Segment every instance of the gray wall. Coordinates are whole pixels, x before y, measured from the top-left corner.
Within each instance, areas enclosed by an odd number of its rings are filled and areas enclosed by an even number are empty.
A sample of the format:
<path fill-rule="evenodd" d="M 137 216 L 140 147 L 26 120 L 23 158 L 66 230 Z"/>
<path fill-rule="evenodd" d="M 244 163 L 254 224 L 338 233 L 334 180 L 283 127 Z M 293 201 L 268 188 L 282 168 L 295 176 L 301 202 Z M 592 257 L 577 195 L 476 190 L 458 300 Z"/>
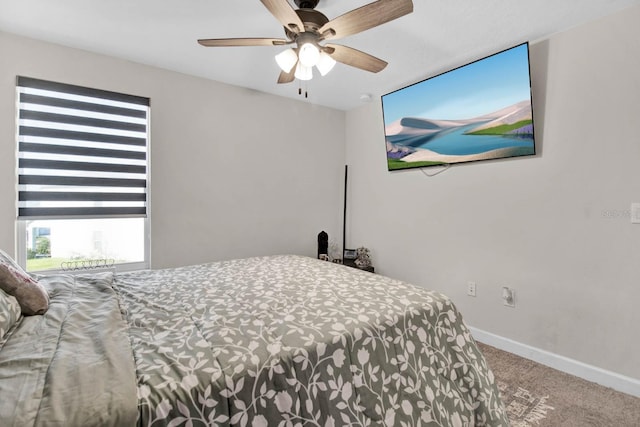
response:
<path fill-rule="evenodd" d="M 640 224 L 630 224 L 629 214 L 631 202 L 640 202 L 640 32 L 640 8 L 636 8 L 565 32 L 531 45 L 532 77 L 537 146 L 539 153 L 536 157 L 459 165 L 431 178 L 418 171 L 387 172 L 380 102 L 347 112 L 347 162 L 350 166 L 348 246 L 369 246 L 377 271 L 449 294 L 473 327 L 640 380 L 640 333 Z M 502 285 L 516 288 L 517 308 L 504 307 L 499 296 Z M 466 282 L 477 282 L 477 298 L 466 296 Z"/>
<path fill-rule="evenodd" d="M 0 201 L 0 248 L 13 254 L 15 242 L 15 75 L 22 75 L 151 97 L 151 239 L 153 268 L 264 254 L 291 253 L 316 256 L 317 233 L 324 230 L 341 242 L 345 112 L 231 86 L 78 50 L 61 47 L 0 32 Z"/>

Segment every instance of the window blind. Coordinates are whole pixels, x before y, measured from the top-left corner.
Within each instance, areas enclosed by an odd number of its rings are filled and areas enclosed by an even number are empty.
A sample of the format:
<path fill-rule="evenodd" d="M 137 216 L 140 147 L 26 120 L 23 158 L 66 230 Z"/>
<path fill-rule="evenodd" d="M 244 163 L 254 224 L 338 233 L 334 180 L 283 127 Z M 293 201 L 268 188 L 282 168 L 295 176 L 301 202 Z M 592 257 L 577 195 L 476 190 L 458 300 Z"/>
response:
<path fill-rule="evenodd" d="M 17 80 L 18 104 L 18 219 L 95 217 L 143 217 L 147 215 L 148 116 L 150 102 L 147 98 L 18 76 Z"/>

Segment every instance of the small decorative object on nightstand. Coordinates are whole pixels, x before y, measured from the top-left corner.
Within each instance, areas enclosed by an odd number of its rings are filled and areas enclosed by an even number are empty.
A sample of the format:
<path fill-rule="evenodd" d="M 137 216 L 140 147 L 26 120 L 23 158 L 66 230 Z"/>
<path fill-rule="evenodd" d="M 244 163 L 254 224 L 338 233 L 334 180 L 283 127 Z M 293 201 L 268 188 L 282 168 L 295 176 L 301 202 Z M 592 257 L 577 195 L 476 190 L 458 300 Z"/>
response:
<path fill-rule="evenodd" d="M 343 258 L 346 260 L 350 260 L 352 261 L 356 259 L 357 255 L 356 250 L 354 249 L 344 249 L 343 254 Z"/>
<path fill-rule="evenodd" d="M 372 265 L 368 249 L 363 247 L 362 247 L 355 250 L 355 259 L 350 259 L 345 257 L 344 261 L 344 265 L 351 267 L 358 268 L 362 270 L 374 273 L 374 268 Z"/>
<path fill-rule="evenodd" d="M 356 258 L 355 263 L 358 268 L 365 269 L 371 267 L 370 250 L 364 247 L 359 247 L 361 248 L 356 249 Z"/>

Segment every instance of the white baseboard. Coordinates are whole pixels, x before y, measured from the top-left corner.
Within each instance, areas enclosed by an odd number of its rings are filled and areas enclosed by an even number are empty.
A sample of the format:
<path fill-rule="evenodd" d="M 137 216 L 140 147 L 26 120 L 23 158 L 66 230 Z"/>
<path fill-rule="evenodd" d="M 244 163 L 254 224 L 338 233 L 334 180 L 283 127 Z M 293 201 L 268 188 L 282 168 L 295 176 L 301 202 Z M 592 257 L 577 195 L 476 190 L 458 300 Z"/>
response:
<path fill-rule="evenodd" d="M 629 377 L 590 365 L 509 339 L 473 327 L 469 327 L 472 334 L 475 339 L 480 342 L 534 361 L 541 364 L 575 376 L 613 389 L 633 396 L 640 397 L 640 380 Z"/>

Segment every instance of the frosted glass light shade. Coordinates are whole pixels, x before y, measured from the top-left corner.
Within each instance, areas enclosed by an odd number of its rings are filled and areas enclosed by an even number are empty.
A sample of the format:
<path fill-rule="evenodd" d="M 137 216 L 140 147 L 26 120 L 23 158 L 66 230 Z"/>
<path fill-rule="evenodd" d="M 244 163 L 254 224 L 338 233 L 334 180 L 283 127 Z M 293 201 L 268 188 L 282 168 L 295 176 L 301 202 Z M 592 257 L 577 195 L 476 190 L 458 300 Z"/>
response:
<path fill-rule="evenodd" d="M 313 76 L 312 68 L 310 67 L 305 66 L 300 62 L 299 61 L 296 67 L 295 76 L 295 77 L 300 80 L 311 80 Z"/>
<path fill-rule="evenodd" d="M 324 76 L 335 66 L 336 62 L 331 56 L 324 52 L 320 52 L 319 58 L 316 66 L 321 75 Z"/>
<path fill-rule="evenodd" d="M 299 60 L 303 66 L 308 67 L 312 67 L 317 64 L 320 57 L 320 52 L 318 48 L 314 44 L 310 43 L 305 43 L 300 47 L 299 54 Z"/>
<path fill-rule="evenodd" d="M 291 47 L 275 56 L 275 60 L 279 66 L 284 72 L 289 73 L 295 65 L 298 60 L 298 58 L 295 52 Z"/>

